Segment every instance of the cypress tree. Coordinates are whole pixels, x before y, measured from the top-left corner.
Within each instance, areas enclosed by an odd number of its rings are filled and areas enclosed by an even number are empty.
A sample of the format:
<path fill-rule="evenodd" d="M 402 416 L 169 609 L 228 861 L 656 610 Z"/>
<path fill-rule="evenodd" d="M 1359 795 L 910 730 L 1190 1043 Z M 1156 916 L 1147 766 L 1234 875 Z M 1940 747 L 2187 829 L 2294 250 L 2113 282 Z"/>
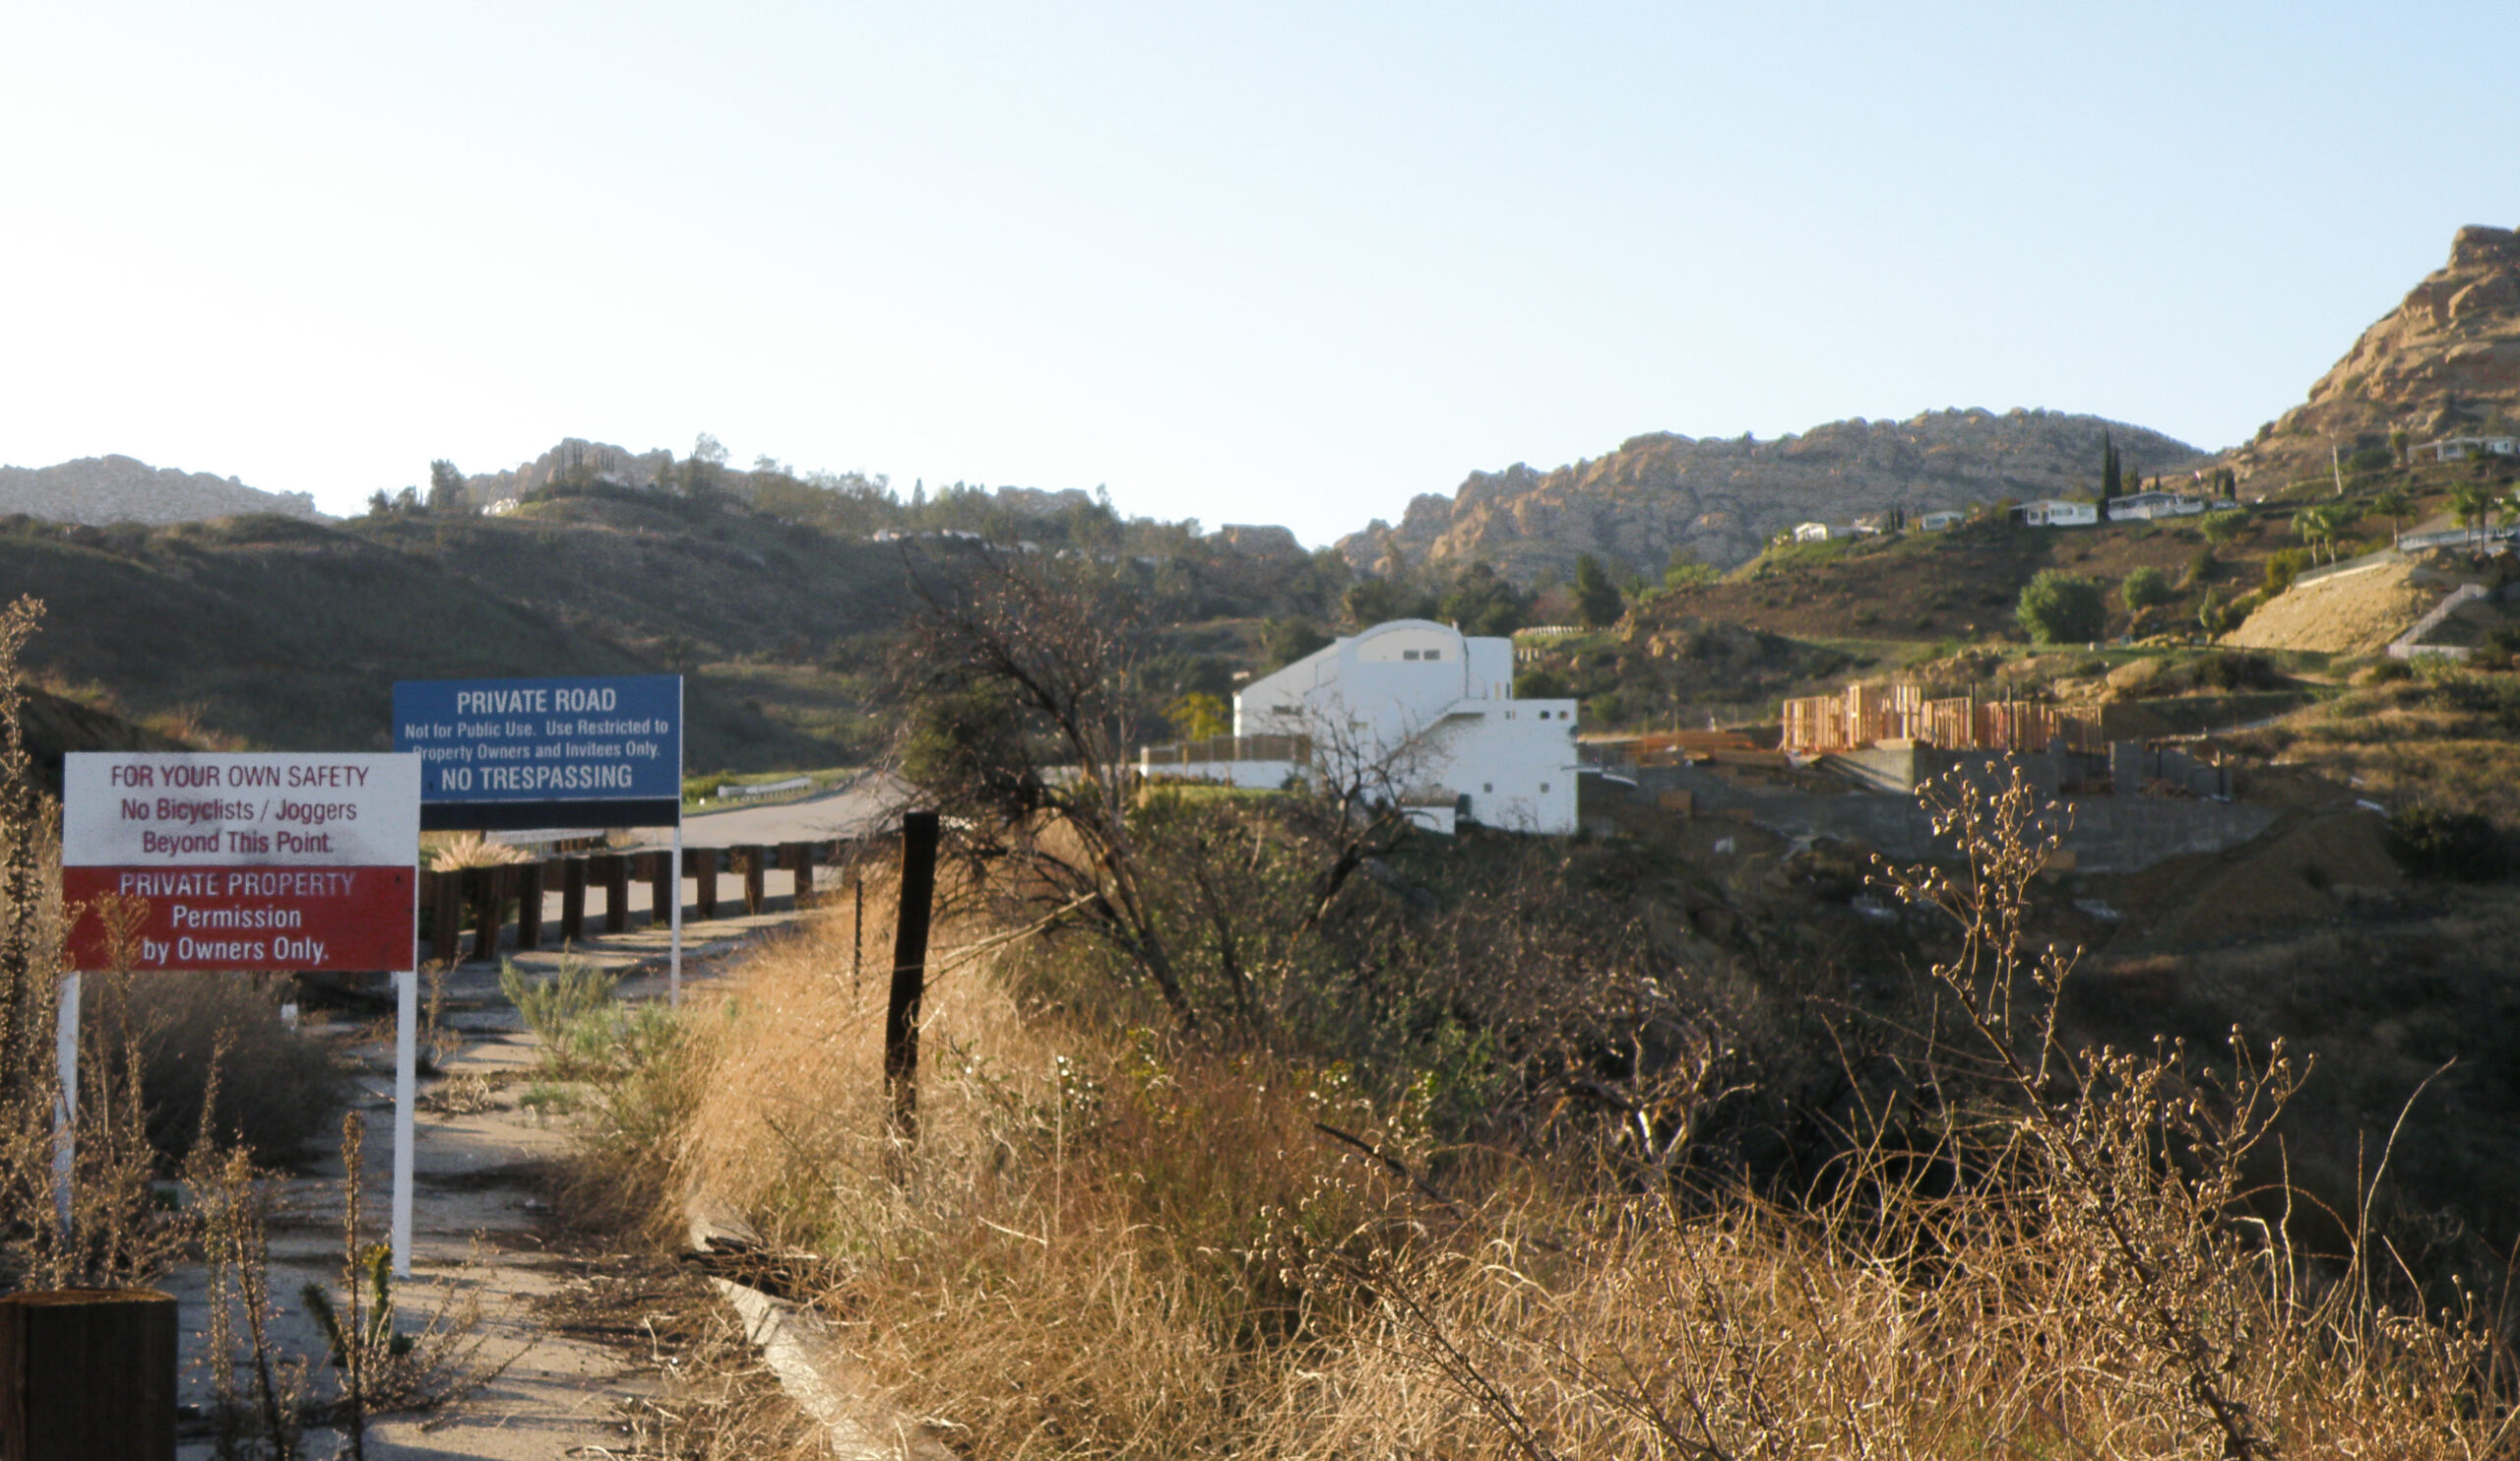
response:
<path fill-rule="evenodd" d="M 2117 452 L 2109 434 L 2105 430 L 2101 495 L 2104 502 L 2114 499 L 2119 493 L 2121 485 L 2120 465 Z"/>

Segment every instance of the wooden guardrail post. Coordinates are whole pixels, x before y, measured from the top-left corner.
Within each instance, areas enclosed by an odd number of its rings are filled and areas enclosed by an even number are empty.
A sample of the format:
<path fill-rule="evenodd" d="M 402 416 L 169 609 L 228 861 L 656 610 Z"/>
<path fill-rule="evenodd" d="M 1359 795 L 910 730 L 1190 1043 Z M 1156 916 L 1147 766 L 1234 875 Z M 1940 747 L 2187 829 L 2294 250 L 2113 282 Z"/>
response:
<path fill-rule="evenodd" d="M 734 850 L 733 855 L 742 876 L 742 894 L 747 915 L 757 916 L 762 913 L 766 902 L 766 875 L 767 850 L 759 846 L 748 846 Z"/>
<path fill-rule="evenodd" d="M 884 1071 L 895 1135 L 905 1143 L 914 1142 L 917 1134 L 916 1099 L 917 1024 L 923 998 L 925 964 L 931 920 L 940 820 L 936 812 L 906 812 L 903 818 L 903 851 L 897 914 L 896 949 L 885 1032 Z"/>
<path fill-rule="evenodd" d="M 600 878 L 604 899 L 604 931 L 608 933 L 623 932 L 627 926 L 629 872 L 629 858 L 622 854 L 603 854 L 592 858 L 591 874 Z"/>
<path fill-rule="evenodd" d="M 431 954 L 434 961 L 450 968 L 462 961 L 464 917 L 463 872 L 455 870 L 427 872 L 432 923 Z"/>
<path fill-rule="evenodd" d="M 495 865 L 467 869 L 466 874 L 471 901 L 473 929 L 472 959 L 477 960 L 495 960 L 504 911 L 504 869 Z"/>
<path fill-rule="evenodd" d="M 810 843 L 786 843 L 779 848 L 781 865 L 791 872 L 791 906 L 800 911 L 814 906 L 814 846 Z"/>
<path fill-rule="evenodd" d="M 671 853 L 664 851 L 656 851 L 642 855 L 646 874 L 652 886 L 651 927 L 664 927 L 672 918 L 671 909 L 680 896 L 679 879 L 673 866 Z"/>
<path fill-rule="evenodd" d="M 516 946 L 520 951 L 538 949 L 541 941 L 544 894 L 549 863 L 541 859 L 514 866 L 511 872 L 518 901 L 518 928 Z"/>
<path fill-rule="evenodd" d="M 171 1461 L 175 1454 L 177 1322 L 175 1299 L 152 1290 L 68 1290 L 19 1293 L 0 1299 L 0 1456 L 10 1461 Z"/>
<path fill-rule="evenodd" d="M 720 853 L 718 849 L 685 849 L 685 872 L 695 879 L 695 905 L 702 920 L 714 920 L 717 916 L 718 877 L 720 868 Z"/>
<path fill-rule="evenodd" d="M 561 937 L 566 944 L 581 941 L 585 936 L 586 906 L 589 877 L 588 858 L 570 858 L 559 861 L 561 902 Z"/>

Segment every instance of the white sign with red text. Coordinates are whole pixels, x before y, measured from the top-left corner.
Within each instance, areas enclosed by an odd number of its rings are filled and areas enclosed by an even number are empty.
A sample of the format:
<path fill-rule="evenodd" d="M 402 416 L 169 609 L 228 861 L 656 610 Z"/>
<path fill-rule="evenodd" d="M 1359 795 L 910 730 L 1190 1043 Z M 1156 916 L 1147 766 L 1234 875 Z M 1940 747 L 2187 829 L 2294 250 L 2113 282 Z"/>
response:
<path fill-rule="evenodd" d="M 412 967 L 421 759 L 411 754 L 114 752 L 69 754 L 64 774 L 63 891 L 77 915 L 69 940 L 73 968 L 247 971 L 389 971 Z"/>

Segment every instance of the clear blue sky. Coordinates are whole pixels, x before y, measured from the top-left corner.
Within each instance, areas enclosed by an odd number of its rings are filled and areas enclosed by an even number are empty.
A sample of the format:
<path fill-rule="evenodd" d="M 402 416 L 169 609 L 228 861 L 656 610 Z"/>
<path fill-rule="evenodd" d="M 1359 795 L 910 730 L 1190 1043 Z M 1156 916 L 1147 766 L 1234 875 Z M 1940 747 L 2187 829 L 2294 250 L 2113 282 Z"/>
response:
<path fill-rule="evenodd" d="M 17 5 L 0 22 L 0 457 L 26 467 L 108 451 L 316 495 L 332 511 L 423 477 L 430 457 L 494 471 L 573 435 L 686 453 L 697 431 L 801 467 L 1110 491 L 1132 513 L 1286 523 L 1318 543 L 1480 469 L 1594 456 L 1642 431 L 1776 435 L 1831 418 L 1965 405 L 2092 411 L 2219 447 L 2287 407 L 2473 222 L 2520 223 L 2520 5 Z"/>

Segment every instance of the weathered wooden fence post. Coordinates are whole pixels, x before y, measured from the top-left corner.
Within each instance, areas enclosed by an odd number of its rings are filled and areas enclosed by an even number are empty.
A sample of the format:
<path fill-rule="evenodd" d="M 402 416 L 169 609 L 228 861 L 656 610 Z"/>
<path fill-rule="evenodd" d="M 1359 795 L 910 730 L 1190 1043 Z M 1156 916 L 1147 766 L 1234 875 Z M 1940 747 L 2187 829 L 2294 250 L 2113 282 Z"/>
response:
<path fill-rule="evenodd" d="M 931 921 L 940 821 L 936 812 L 906 812 L 902 824 L 903 850 L 897 913 L 896 949 L 885 1032 L 884 1069 L 895 1133 L 905 1144 L 914 1142 L 917 1134 L 916 1099 L 917 1024 L 924 991 L 925 965 Z"/>
<path fill-rule="evenodd" d="M 504 917 L 505 885 L 504 866 L 482 866 L 466 870 L 466 877 L 471 886 L 474 931 L 472 957 L 476 960 L 495 960 Z"/>
<path fill-rule="evenodd" d="M 543 920 L 543 906 L 548 862 L 538 858 L 531 862 L 516 865 L 512 871 L 518 898 L 518 929 L 516 946 L 520 951 L 539 949 Z"/>
<path fill-rule="evenodd" d="M 734 850 L 733 856 L 742 877 L 742 894 L 747 915 L 757 916 L 762 913 L 766 902 L 766 877 L 767 850 L 759 846 L 748 846 Z"/>
<path fill-rule="evenodd" d="M 589 882 L 588 858 L 572 857 L 559 862 L 561 885 L 561 937 L 566 944 L 584 940 L 585 934 L 587 891 Z"/>
<path fill-rule="evenodd" d="M 673 903 L 680 898 L 679 880 L 670 852 L 657 851 L 643 855 L 652 892 L 651 927 L 664 927 L 671 921 Z"/>
<path fill-rule="evenodd" d="M 595 869 L 600 876 L 604 892 L 604 931 L 608 933 L 622 932 L 627 928 L 629 873 L 629 858 L 620 854 L 605 854 L 594 859 Z"/>
<path fill-rule="evenodd" d="M 702 920 L 713 920 L 717 917 L 718 881 L 720 866 L 720 851 L 715 848 L 687 849 L 684 855 L 686 862 L 685 871 L 695 879 L 695 905 Z"/>
<path fill-rule="evenodd" d="M 460 870 L 428 872 L 430 883 L 432 929 L 432 959 L 451 969 L 462 961 L 463 947 L 464 903 L 463 888 L 465 874 Z"/>
<path fill-rule="evenodd" d="M 8 1461 L 171 1461 L 175 1454 L 177 1318 L 173 1297 L 151 1290 L 68 1290 L 22 1293 L 0 1298 L 0 1457 Z"/>
<path fill-rule="evenodd" d="M 784 843 L 779 850 L 781 865 L 791 872 L 791 907 L 800 911 L 815 906 L 814 884 L 815 847 L 812 843 Z"/>

